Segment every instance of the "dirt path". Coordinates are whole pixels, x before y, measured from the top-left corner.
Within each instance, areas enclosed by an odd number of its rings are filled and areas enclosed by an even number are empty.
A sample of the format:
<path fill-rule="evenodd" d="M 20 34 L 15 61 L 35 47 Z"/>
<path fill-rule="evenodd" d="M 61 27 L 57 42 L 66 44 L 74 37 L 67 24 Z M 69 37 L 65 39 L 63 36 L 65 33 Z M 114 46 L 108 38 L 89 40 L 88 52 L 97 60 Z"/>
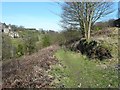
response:
<path fill-rule="evenodd" d="M 39 51 L 38 52 L 31 55 L 26 56 L 19 58 L 21 59 L 10 61 L 12 62 L 5 63 L 4 65 L 4 62 L 2 68 L 3 72 L 2 74 L 3 80 L 3 88 L 19 88 L 17 87 L 26 88 L 30 88 L 34 87 L 37 88 L 41 88 L 45 87 L 46 88 L 51 87 L 50 84 L 54 79 L 54 77 L 50 76 L 48 73 L 48 72 L 50 69 L 50 65 L 52 65 L 56 63 L 57 61 L 53 54 L 54 54 L 55 51 L 59 49 L 59 46 L 55 45 L 52 45 L 52 46 L 45 48 Z"/>

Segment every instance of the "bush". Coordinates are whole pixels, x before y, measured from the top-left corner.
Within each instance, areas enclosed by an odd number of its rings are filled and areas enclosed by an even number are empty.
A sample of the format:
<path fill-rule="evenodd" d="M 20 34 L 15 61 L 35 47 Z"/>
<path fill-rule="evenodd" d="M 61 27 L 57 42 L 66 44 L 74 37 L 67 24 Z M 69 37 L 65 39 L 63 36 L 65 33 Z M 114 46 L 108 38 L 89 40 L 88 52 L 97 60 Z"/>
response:
<path fill-rule="evenodd" d="M 17 57 L 19 57 L 23 55 L 24 55 L 24 50 L 23 45 L 19 44 L 17 50 Z"/>
<path fill-rule="evenodd" d="M 10 37 L 4 34 L 2 36 L 2 58 L 3 60 L 12 58 L 12 52 L 11 54 L 12 49 L 12 45 Z"/>
<path fill-rule="evenodd" d="M 65 38 L 65 41 L 67 41 L 71 40 L 75 38 L 77 38 L 81 36 L 82 36 L 79 30 L 75 30 L 69 29 L 60 33 L 63 34 Z"/>
<path fill-rule="evenodd" d="M 43 47 L 46 47 L 50 45 L 50 40 L 48 35 L 45 35 L 43 38 L 43 45 L 42 43 Z"/>
<path fill-rule="evenodd" d="M 112 58 L 111 51 L 110 52 L 109 48 L 106 47 L 102 45 L 102 44 L 92 40 L 93 41 L 88 41 L 85 39 L 81 39 L 81 40 L 74 43 L 75 44 L 68 45 L 68 46 L 70 50 L 78 51 L 78 50 L 83 54 L 87 55 L 88 57 L 93 59 L 94 58 L 98 58 L 100 60 Z"/>
<path fill-rule="evenodd" d="M 95 26 L 94 29 L 95 30 L 97 31 L 102 30 L 102 27 L 98 26 Z"/>
<path fill-rule="evenodd" d="M 100 46 L 99 45 L 96 49 L 96 53 L 95 53 L 98 59 L 103 60 L 104 59 L 108 59 L 112 57 L 111 53 L 110 52 L 107 48 Z"/>
<path fill-rule="evenodd" d="M 38 36 L 35 34 L 31 32 L 28 32 L 26 36 L 24 38 L 24 42 L 25 52 L 29 54 L 31 54 L 36 51 L 37 51 L 36 47 L 36 43 L 38 40 Z"/>
<path fill-rule="evenodd" d="M 36 45 L 35 44 L 34 39 L 32 37 L 28 37 L 26 41 L 25 48 L 26 46 L 26 51 L 27 51 L 29 55 L 33 53 L 35 50 Z"/>
<path fill-rule="evenodd" d="M 43 48 L 42 43 L 43 42 L 39 41 L 37 42 L 36 43 L 36 49 L 39 50 Z"/>

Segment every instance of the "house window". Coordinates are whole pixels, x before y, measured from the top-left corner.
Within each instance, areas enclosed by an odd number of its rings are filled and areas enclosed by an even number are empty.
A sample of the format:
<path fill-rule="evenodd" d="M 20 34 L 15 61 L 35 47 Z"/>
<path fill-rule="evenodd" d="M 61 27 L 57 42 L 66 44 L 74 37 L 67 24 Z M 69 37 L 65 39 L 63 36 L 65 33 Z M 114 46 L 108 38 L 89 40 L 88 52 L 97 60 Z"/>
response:
<path fill-rule="evenodd" d="M 3 32 L 4 32 L 3 28 L 2 31 Z"/>

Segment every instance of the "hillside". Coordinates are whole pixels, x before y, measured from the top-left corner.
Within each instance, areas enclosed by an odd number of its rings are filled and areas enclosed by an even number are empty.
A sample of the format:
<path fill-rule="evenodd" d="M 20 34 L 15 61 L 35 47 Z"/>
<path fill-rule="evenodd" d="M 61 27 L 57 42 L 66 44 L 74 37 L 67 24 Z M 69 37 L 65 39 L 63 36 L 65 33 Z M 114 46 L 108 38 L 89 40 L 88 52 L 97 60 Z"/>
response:
<path fill-rule="evenodd" d="M 119 50 L 118 45 L 119 45 L 118 40 L 119 36 L 118 32 L 119 28 L 113 27 L 115 28 L 107 28 L 104 30 L 99 31 L 95 33 L 94 34 L 92 37 L 92 39 L 97 41 L 103 43 L 105 47 L 106 47 L 111 51 L 113 58 L 111 59 L 111 63 L 116 64 L 114 63 L 118 63 L 118 48 Z"/>
<path fill-rule="evenodd" d="M 97 59 L 90 59 L 85 55 L 83 55 L 79 52 L 69 51 L 71 50 L 64 48 L 66 47 L 61 47 L 58 45 L 52 45 L 48 47 L 46 47 L 30 55 L 24 55 L 16 59 L 8 60 L 3 62 L 2 70 L 3 74 L 2 76 L 3 80 L 3 88 L 19 88 L 17 87 L 24 88 L 48 88 L 52 87 L 63 88 L 101 88 L 117 88 L 118 86 L 118 71 L 117 73 L 118 67 L 118 28 L 108 28 L 104 31 L 99 31 L 95 33 L 92 36 L 92 40 L 97 40 L 95 41 L 101 42 L 107 47 L 109 48 L 111 52 L 113 57 L 110 59 L 106 59 L 102 61 L 101 61 Z"/>
<path fill-rule="evenodd" d="M 3 86 L 3 88 L 19 88 L 17 87 L 22 88 L 34 88 L 32 87 L 37 88 L 46 87 L 46 88 L 50 87 L 50 83 L 55 79 L 50 75 L 48 73 L 49 70 L 51 65 L 55 64 L 57 61 L 55 57 L 53 55 L 54 52 L 59 49 L 59 46 L 55 45 L 53 46 L 52 46 L 45 48 L 41 50 L 36 53 L 32 54 L 33 55 L 24 56 L 18 59 L 3 63 L 2 70 Z"/>
<path fill-rule="evenodd" d="M 63 48 L 63 49 L 57 51 L 56 54 L 55 54 L 59 61 L 59 64 L 55 65 L 53 65 L 53 69 L 50 73 L 56 77 L 56 84 L 55 82 L 56 87 L 63 87 L 70 88 L 68 87 L 77 88 L 102 88 L 117 88 L 118 86 L 118 71 L 117 71 L 119 67 L 118 62 L 118 28 L 108 28 L 103 31 L 102 30 L 95 33 L 94 34 L 92 37 L 92 40 L 94 40 L 103 44 L 105 48 L 106 46 L 110 51 L 112 55 L 112 58 L 110 59 L 106 59 L 101 61 L 98 59 L 91 59 L 86 56 L 87 55 L 83 55 L 80 53 L 71 51 Z"/>
<path fill-rule="evenodd" d="M 76 1 L 63 1 L 65 0 L 54 2 L 54 0 L 50 0 L 51 2 L 27 2 L 15 3 L 18 1 L 11 2 L 7 2 L 1 3 L 2 5 L 3 17 L 1 21 L 0 20 L 1 42 L 2 43 L 1 48 L 1 81 L 0 88 L 3 90 L 11 88 L 12 89 L 38 89 L 65 89 L 78 89 L 91 88 L 96 90 L 97 88 L 108 89 L 119 89 L 119 71 L 120 67 L 119 60 L 119 43 L 118 39 L 120 39 L 119 35 L 120 23 L 120 16 L 119 18 L 120 10 L 120 3 L 118 0 L 111 2 L 103 1 L 97 2 L 91 1 L 87 1 L 81 2 L 80 0 Z"/>

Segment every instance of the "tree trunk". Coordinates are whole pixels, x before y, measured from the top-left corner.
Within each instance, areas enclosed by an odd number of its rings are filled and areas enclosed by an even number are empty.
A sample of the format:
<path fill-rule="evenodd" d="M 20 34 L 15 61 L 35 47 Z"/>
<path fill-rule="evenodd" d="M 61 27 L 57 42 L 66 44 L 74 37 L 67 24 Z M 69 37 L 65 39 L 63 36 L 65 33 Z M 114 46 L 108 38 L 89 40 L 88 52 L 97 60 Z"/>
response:
<path fill-rule="evenodd" d="M 89 22 L 87 34 L 87 39 L 90 39 L 91 29 L 91 19 Z"/>
<path fill-rule="evenodd" d="M 88 27 L 87 39 L 90 39 L 90 36 L 91 26 Z"/>
<path fill-rule="evenodd" d="M 87 35 L 87 39 L 90 39 L 91 31 L 92 23 L 92 19 L 94 11 L 94 8 L 92 8 L 92 11 L 89 16 L 88 25 L 88 29 L 87 33 L 88 31 Z"/>

